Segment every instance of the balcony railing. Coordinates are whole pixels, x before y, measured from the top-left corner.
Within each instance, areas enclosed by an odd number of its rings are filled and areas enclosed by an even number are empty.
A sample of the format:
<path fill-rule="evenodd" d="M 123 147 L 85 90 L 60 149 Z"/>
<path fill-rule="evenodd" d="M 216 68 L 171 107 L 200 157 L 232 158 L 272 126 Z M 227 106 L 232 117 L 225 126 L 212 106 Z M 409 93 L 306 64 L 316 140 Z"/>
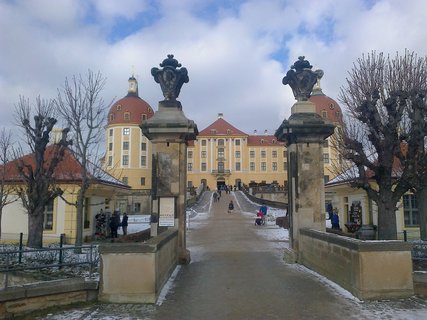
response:
<path fill-rule="evenodd" d="M 214 175 L 230 175 L 231 173 L 232 172 L 228 169 L 221 169 L 217 170 L 213 170 L 210 172 Z"/>

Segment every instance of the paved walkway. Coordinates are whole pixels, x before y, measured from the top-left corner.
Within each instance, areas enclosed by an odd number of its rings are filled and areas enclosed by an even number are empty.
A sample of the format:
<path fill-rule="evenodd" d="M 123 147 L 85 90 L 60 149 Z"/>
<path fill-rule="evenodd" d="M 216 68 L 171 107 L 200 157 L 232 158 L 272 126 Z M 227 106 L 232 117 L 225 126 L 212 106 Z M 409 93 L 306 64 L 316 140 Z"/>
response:
<path fill-rule="evenodd" d="M 246 210 L 252 210 L 254 204 L 247 203 L 241 194 L 237 192 L 229 195 L 223 193 L 220 202 L 209 204 L 209 200 L 202 205 L 211 207 L 210 214 L 201 214 L 193 220 L 188 233 L 188 246 L 191 252 L 192 262 L 188 265 L 181 267 L 170 291 L 161 306 L 147 305 L 117 305 L 99 304 L 46 317 L 44 319 L 155 319 L 159 320 L 180 319 L 185 320 L 200 319 L 204 320 L 277 319 L 416 319 L 427 318 L 427 307 L 423 301 L 415 298 L 390 302 L 374 302 L 364 303 L 345 294 L 344 290 L 338 288 L 329 282 L 299 266 L 285 264 L 278 253 L 278 246 L 282 250 L 288 243 L 283 241 L 274 245 L 261 236 L 256 228 L 278 228 L 274 226 L 254 226 L 254 215 L 242 214 L 239 202 Z M 234 200 L 235 208 L 233 213 L 227 213 L 227 207 L 230 200 Z"/>

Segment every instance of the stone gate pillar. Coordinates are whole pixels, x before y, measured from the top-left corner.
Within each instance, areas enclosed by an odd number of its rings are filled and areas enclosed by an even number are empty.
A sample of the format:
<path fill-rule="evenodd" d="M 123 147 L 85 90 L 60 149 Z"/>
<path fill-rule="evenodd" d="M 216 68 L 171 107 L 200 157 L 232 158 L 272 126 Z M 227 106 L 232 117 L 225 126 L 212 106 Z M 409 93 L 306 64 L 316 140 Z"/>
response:
<path fill-rule="evenodd" d="M 305 57 L 299 57 L 283 79 L 283 85 L 290 84 L 297 102 L 292 106 L 290 119 L 284 121 L 276 131 L 275 135 L 279 141 L 286 141 L 287 149 L 288 175 L 288 213 L 290 221 L 290 249 L 288 258 L 296 262 L 298 258 L 299 236 L 299 229 L 308 228 L 325 231 L 324 171 L 323 152 L 323 141 L 334 132 L 334 125 L 326 121 L 316 113 L 315 105 L 308 100 L 311 94 L 314 84 L 324 75 L 322 70 L 311 71 L 312 67 Z"/>
<path fill-rule="evenodd" d="M 198 133 L 197 125 L 191 120 L 187 119 L 183 112 L 181 103 L 176 99 L 183 84 L 189 81 L 188 74 L 186 68 L 178 68 L 182 66 L 171 54 L 167 57 L 160 65 L 163 69 L 152 68 L 151 72 L 156 82 L 160 84 L 165 99 L 159 102 L 158 109 L 151 118 L 142 122 L 141 127 L 142 133 L 152 142 L 154 158 L 153 165 L 153 191 L 153 208 L 157 208 L 159 225 L 178 229 L 178 259 L 181 264 L 190 263 L 190 254 L 186 247 L 186 213 L 187 153 L 187 141 L 195 140 Z"/>

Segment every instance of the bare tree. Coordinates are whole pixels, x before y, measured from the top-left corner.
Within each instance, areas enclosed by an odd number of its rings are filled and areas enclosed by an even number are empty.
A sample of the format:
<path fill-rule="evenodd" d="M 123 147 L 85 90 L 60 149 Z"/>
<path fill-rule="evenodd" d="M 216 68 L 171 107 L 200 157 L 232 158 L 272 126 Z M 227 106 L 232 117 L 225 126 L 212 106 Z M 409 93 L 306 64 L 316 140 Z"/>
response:
<path fill-rule="evenodd" d="M 1 168 L 0 177 L 0 240 L 2 233 L 2 225 L 1 221 L 4 207 L 16 201 L 16 197 L 12 197 L 13 190 L 11 186 L 7 182 L 7 165 L 9 162 L 11 157 L 12 137 L 11 132 L 3 128 L 0 133 L 0 164 Z"/>
<path fill-rule="evenodd" d="M 411 112 L 411 107 L 424 120 L 426 116 L 425 100 L 419 100 L 421 92 L 425 92 L 427 81 L 427 66 L 425 58 L 419 58 L 413 53 L 406 51 L 404 55 L 397 54 L 394 58 L 386 57 L 382 54 L 373 52 L 357 60 L 349 74 L 346 87 L 341 88 L 340 101 L 347 106 L 349 114 L 335 145 L 343 160 L 337 173 L 344 173 L 350 182 L 351 186 L 364 189 L 367 193 L 368 197 L 378 205 L 378 239 L 397 239 L 396 215 L 397 205 L 404 193 L 411 189 L 411 179 L 416 173 L 416 166 L 426 134 L 424 121 L 417 121 Z M 374 180 L 375 184 L 370 183 Z"/>
<path fill-rule="evenodd" d="M 55 115 L 53 101 L 45 100 L 38 97 L 35 102 L 34 119 L 34 125 L 31 125 L 30 116 L 32 115 L 30 101 L 20 96 L 20 100 L 16 107 L 17 117 L 21 127 L 24 129 L 28 144 L 32 152 L 30 155 L 20 157 L 17 161 L 17 168 L 22 180 L 22 185 L 18 185 L 18 194 L 28 214 L 28 237 L 27 246 L 37 248 L 42 247 L 43 235 L 43 224 L 45 207 L 48 203 L 62 193 L 61 189 L 55 185 L 55 170 L 63 158 L 65 150 L 71 143 L 67 139 L 68 128 L 63 130 L 61 139 L 48 147 L 50 140 L 50 134 L 57 120 L 51 116 Z"/>
<path fill-rule="evenodd" d="M 104 127 L 106 119 L 106 106 L 101 96 L 101 94 L 106 82 L 100 72 L 94 74 L 90 69 L 87 74 L 86 78 L 73 76 L 71 79 L 66 78 L 64 87 L 58 93 L 58 97 L 56 101 L 60 115 L 70 128 L 73 140 L 73 151 L 81 166 L 81 181 L 76 204 L 77 213 L 76 232 L 76 246 L 81 246 L 83 241 L 83 223 L 86 193 L 90 186 L 92 176 L 98 176 L 99 172 L 93 172 L 94 169 L 100 171 L 99 166 L 95 165 L 99 160 L 100 156 L 99 149 L 99 145 L 104 135 Z"/>

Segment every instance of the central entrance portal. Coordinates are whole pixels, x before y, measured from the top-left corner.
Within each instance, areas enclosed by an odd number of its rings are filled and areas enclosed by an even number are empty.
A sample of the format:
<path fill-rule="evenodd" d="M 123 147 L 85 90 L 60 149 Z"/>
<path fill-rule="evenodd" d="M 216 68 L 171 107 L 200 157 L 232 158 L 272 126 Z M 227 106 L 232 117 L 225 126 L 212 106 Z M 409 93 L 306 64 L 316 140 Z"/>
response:
<path fill-rule="evenodd" d="M 218 178 L 217 181 L 217 188 L 218 190 L 222 190 L 224 189 L 226 185 L 225 183 L 225 179 L 223 178 Z"/>

